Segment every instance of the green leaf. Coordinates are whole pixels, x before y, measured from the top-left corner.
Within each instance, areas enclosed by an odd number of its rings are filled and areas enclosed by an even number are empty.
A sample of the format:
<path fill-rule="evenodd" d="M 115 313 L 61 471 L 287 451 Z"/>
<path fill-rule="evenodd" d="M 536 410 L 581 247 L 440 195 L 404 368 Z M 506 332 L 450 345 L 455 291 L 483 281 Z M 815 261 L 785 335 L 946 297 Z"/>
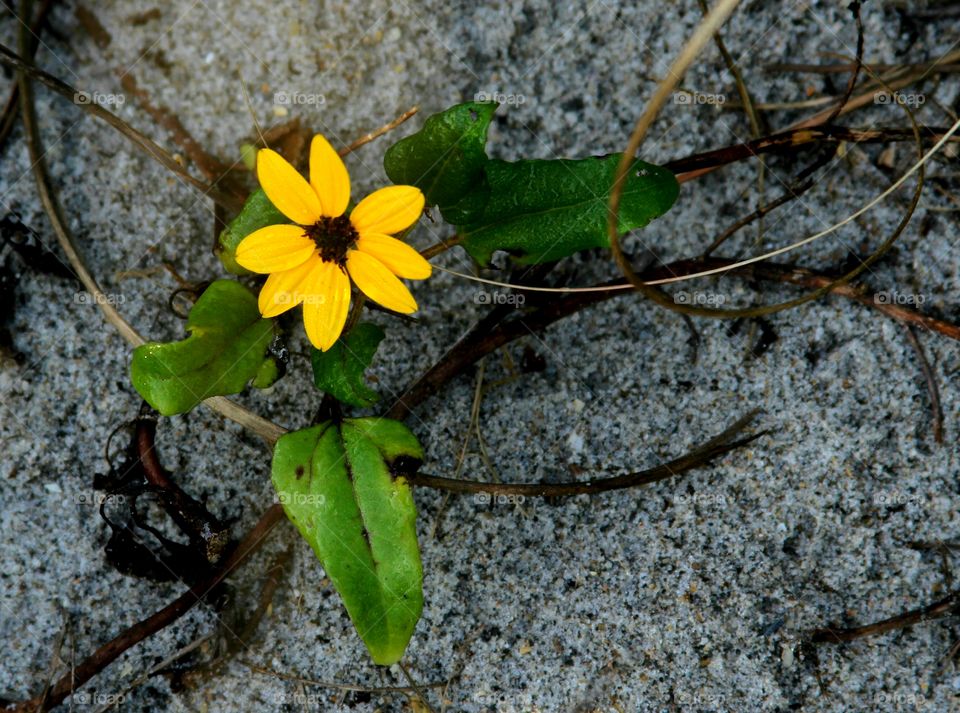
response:
<path fill-rule="evenodd" d="M 270 357 L 262 363 L 251 382 L 252 386 L 259 389 L 265 389 L 275 383 L 282 374 L 281 367 L 276 358 Z"/>
<path fill-rule="evenodd" d="M 385 336 L 382 328 L 370 323 L 360 323 L 355 326 L 346 337 L 341 337 L 327 352 L 312 349 L 312 362 L 315 386 L 341 402 L 360 407 L 367 407 L 379 400 L 379 395 L 365 384 L 364 372 L 370 364 L 379 344 Z"/>
<path fill-rule="evenodd" d="M 281 436 L 275 447 L 271 477 L 287 515 L 313 549 L 342 600 L 355 627 L 375 663 L 387 666 L 400 660 L 423 610 L 422 570 L 415 528 L 416 511 L 411 490 L 402 475 L 416 469 L 424 456 L 416 437 L 400 422 L 386 419 L 370 418 L 329 422 Z"/>
<path fill-rule="evenodd" d="M 487 265 L 496 250 L 507 251 L 518 264 L 534 264 L 556 260 L 585 249 L 609 246 L 607 227 L 609 198 L 620 154 L 576 160 L 525 160 L 514 162 L 490 160 L 484 168 L 488 184 L 477 189 L 485 206 L 456 227 L 464 239 L 463 245 L 470 255 L 482 265 Z M 665 214 L 677 198 L 679 187 L 675 177 L 669 170 L 637 160 L 631 167 L 621 201 L 619 216 L 620 233 L 645 226 L 651 220 Z"/>
<path fill-rule="evenodd" d="M 244 164 L 251 172 L 255 171 L 256 163 L 256 156 L 258 149 L 256 145 L 251 143 L 244 143 L 240 145 L 240 151 L 241 159 Z"/>
<path fill-rule="evenodd" d="M 150 342 L 134 349 L 130 372 L 134 387 L 147 402 L 164 416 L 186 412 L 208 397 L 241 392 L 251 379 L 256 379 L 258 385 L 269 385 L 277 376 L 276 365 L 267 353 L 274 335 L 273 321 L 261 318 L 255 296 L 238 282 L 220 279 L 209 286 L 191 309 L 186 326 L 191 335 L 183 341 L 167 343 Z"/>
<path fill-rule="evenodd" d="M 396 184 L 416 185 L 424 192 L 427 205 L 437 205 L 442 212 L 472 190 L 482 178 L 482 168 L 488 160 L 485 149 L 488 128 L 497 105 L 491 102 L 471 102 L 454 106 L 427 119 L 420 131 L 397 142 L 387 150 L 384 156 L 384 167 L 389 178 Z"/>
<path fill-rule="evenodd" d="M 226 227 L 219 236 L 217 253 L 227 272 L 238 275 L 247 275 L 251 273 L 237 263 L 235 258 L 236 248 L 243 239 L 256 230 L 270 225 L 290 223 L 290 220 L 275 207 L 262 189 L 258 188 L 249 195 L 240 212 Z"/>

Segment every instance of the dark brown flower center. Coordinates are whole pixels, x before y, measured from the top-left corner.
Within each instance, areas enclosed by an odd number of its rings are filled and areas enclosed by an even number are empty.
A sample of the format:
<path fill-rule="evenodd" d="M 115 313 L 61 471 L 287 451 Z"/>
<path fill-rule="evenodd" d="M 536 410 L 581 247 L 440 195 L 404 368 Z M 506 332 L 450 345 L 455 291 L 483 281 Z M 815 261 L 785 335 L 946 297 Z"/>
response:
<path fill-rule="evenodd" d="M 355 248 L 358 234 L 347 216 L 340 216 L 335 218 L 322 217 L 315 223 L 304 228 L 304 234 L 315 242 L 321 259 L 327 262 L 333 262 L 342 268 L 345 266 L 348 250 Z"/>

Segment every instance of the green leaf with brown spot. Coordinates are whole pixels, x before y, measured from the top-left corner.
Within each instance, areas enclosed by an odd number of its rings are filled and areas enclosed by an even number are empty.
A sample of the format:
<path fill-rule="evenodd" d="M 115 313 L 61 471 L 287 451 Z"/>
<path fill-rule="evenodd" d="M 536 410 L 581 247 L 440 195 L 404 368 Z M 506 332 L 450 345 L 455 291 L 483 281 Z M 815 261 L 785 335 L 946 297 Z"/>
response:
<path fill-rule="evenodd" d="M 401 659 L 423 609 L 422 570 L 415 528 L 416 511 L 410 487 L 402 475 L 416 470 L 423 456 L 418 440 L 401 422 L 386 419 L 370 418 L 329 422 L 283 435 L 275 446 L 272 470 L 273 482 L 288 517 L 313 549 L 343 601 L 347 612 L 375 663 L 388 666 Z"/>

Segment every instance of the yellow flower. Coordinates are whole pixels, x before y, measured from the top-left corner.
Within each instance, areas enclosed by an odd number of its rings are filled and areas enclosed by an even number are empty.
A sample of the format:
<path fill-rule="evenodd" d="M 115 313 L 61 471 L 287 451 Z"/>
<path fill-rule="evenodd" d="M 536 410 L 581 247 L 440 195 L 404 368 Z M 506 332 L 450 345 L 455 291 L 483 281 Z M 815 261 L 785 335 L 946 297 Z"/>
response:
<path fill-rule="evenodd" d="M 424 279 L 431 275 L 431 265 L 412 247 L 391 236 L 412 226 L 422 214 L 425 196 L 414 186 L 396 185 L 377 190 L 359 202 L 349 215 L 345 215 L 350 199 L 350 179 L 344 163 L 327 140 L 318 133 L 311 142 L 309 182 L 275 151 L 265 148 L 257 154 L 257 175 L 262 188 L 275 207 L 296 225 L 272 225 L 251 233 L 237 246 L 236 261 L 246 269 L 269 275 L 259 295 L 259 309 L 264 317 L 274 317 L 302 303 L 305 330 L 312 344 L 324 352 L 338 340 L 348 315 L 352 282 L 369 298 L 391 310 L 405 314 L 417 311 L 417 303 L 399 278 Z"/>

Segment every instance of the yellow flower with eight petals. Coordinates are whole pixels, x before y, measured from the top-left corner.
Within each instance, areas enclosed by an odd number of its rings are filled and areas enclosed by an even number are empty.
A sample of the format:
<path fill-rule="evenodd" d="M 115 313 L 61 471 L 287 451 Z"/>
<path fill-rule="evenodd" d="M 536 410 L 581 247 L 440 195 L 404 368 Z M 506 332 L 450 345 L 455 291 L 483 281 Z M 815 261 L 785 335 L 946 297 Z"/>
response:
<path fill-rule="evenodd" d="M 425 196 L 414 186 L 396 185 L 377 190 L 359 202 L 349 215 L 345 215 L 350 199 L 350 180 L 345 164 L 327 140 L 319 134 L 312 139 L 309 162 L 309 183 L 292 165 L 272 149 L 261 149 L 257 156 L 257 174 L 261 186 L 273 205 L 296 225 L 271 225 L 249 234 L 236 248 L 236 261 L 247 270 L 269 275 L 259 295 L 259 309 L 264 317 L 274 317 L 302 303 L 305 330 L 312 344 L 324 352 L 338 340 L 348 315 L 352 282 L 369 298 L 391 310 L 402 313 L 416 312 L 417 303 L 399 278 L 426 279 L 432 272 L 431 266 L 415 249 L 392 236 L 412 226 L 422 214 Z"/>

